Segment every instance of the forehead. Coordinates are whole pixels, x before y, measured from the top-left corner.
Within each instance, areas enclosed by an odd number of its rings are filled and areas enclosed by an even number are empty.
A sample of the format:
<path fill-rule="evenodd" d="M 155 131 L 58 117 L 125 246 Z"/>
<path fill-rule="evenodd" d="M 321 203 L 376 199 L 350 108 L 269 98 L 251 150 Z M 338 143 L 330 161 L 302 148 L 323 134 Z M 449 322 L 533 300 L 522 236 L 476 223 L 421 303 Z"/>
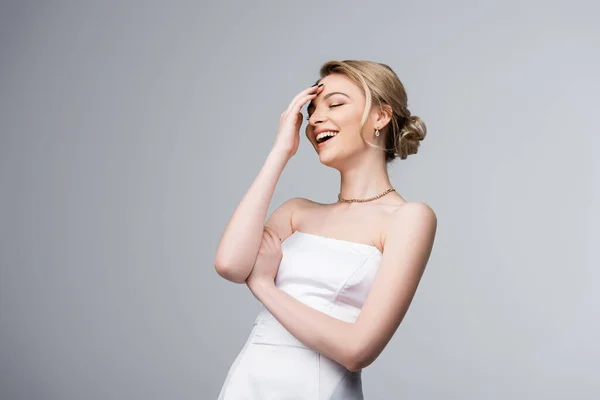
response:
<path fill-rule="evenodd" d="M 345 76 L 340 74 L 331 74 L 319 80 L 319 83 L 324 83 L 324 88 L 314 100 L 309 103 L 307 110 L 311 110 L 315 107 L 313 102 L 317 102 L 332 92 L 340 92 L 348 95 L 350 99 L 357 100 L 361 97 L 362 91 L 354 82 Z"/>
<path fill-rule="evenodd" d="M 319 80 L 319 83 L 323 83 L 327 86 L 337 89 L 344 89 L 349 90 L 353 89 L 355 90 L 359 90 L 358 86 L 349 78 L 346 76 L 338 73 L 334 73 L 327 76 Z"/>

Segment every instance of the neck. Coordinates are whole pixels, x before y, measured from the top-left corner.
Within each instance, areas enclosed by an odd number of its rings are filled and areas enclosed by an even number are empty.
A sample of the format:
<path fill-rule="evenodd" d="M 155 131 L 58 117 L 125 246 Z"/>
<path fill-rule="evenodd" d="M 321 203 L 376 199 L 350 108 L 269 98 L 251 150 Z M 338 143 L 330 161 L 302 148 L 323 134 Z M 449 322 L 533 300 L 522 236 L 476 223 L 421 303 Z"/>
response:
<path fill-rule="evenodd" d="M 386 165 L 379 157 L 375 158 L 363 158 L 360 162 L 350 166 L 340 171 L 341 179 L 340 188 L 340 192 L 342 199 L 364 199 L 371 198 L 378 195 L 392 187 L 389 178 Z"/>

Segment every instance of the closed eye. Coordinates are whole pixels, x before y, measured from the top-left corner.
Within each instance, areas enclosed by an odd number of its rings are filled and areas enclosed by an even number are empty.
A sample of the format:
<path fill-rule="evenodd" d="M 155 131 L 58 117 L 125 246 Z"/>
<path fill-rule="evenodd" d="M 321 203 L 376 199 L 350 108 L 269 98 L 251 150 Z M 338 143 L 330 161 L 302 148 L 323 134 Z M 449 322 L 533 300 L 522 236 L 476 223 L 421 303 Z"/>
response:
<path fill-rule="evenodd" d="M 328 107 L 330 108 L 337 107 L 345 104 L 346 103 L 341 103 L 339 104 L 333 104 Z M 310 115 L 309 114 L 306 118 L 307 122 L 310 118 Z"/>

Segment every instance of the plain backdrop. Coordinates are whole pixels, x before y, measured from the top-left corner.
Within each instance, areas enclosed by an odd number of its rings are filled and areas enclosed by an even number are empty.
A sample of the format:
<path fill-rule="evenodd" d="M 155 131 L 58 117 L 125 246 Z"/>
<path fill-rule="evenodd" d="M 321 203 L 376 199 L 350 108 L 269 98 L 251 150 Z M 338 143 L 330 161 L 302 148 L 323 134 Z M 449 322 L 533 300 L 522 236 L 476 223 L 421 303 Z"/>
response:
<path fill-rule="evenodd" d="M 274 139 L 280 114 L 298 92 L 315 83 L 321 63 L 334 59 L 364 59 L 390 64 L 407 88 L 409 109 L 424 120 L 429 131 L 417 154 L 389 166 L 392 183 L 407 200 L 429 203 L 439 218 L 434 250 L 410 310 L 383 354 L 362 373 L 366 399 L 600 399 L 599 182 L 600 31 L 598 3 L 590 1 L 379 1 L 159 2 L 155 1 L 3 1 L 0 9 L 0 396 L 4 400 L 215 399 L 229 368 L 246 339 L 260 305 L 247 288 L 221 279 L 212 266 L 219 238 L 234 209 L 262 167 Z M 285 168 L 269 208 L 269 214 L 286 199 L 299 196 L 327 203 L 337 201 L 339 174 L 321 163 L 304 135 L 303 123 L 300 149 Z"/>

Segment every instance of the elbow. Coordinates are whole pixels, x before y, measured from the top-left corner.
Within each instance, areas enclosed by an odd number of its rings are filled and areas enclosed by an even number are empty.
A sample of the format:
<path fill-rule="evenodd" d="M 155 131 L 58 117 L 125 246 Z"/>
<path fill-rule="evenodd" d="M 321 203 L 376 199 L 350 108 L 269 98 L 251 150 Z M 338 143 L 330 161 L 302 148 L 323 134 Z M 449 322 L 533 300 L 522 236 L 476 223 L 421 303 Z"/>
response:
<path fill-rule="evenodd" d="M 344 367 L 351 372 L 355 372 L 359 371 L 365 367 L 362 354 L 358 349 L 352 348 L 347 351 L 347 359 L 345 360 Z"/>
<path fill-rule="evenodd" d="M 359 359 L 354 359 L 345 364 L 345 368 L 348 370 L 352 372 L 356 372 L 361 370 L 367 366 L 362 363 Z"/>
<path fill-rule="evenodd" d="M 370 356 L 367 351 L 364 347 L 359 345 L 353 347 L 347 352 L 348 356 L 344 366 L 347 369 L 352 372 L 356 372 L 361 370 L 369 366 L 374 361 L 375 357 Z"/>
<path fill-rule="evenodd" d="M 224 264 L 216 263 L 214 263 L 215 270 L 219 276 L 229 281 L 236 283 L 241 284 L 245 283 L 247 276 L 239 269 L 230 267 Z"/>

